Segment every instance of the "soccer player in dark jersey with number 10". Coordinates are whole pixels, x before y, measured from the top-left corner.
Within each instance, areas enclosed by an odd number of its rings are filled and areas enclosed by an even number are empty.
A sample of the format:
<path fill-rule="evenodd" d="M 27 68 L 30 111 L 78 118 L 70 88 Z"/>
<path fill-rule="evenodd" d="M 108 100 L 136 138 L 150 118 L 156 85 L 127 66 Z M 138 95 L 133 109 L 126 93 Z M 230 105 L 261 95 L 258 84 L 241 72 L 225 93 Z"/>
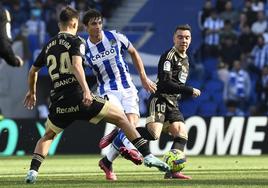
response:
<path fill-rule="evenodd" d="M 186 86 L 185 83 L 187 79 L 189 71 L 189 66 L 188 57 L 186 53 L 191 41 L 191 29 L 189 25 L 181 25 L 176 28 L 173 37 L 174 46 L 170 49 L 161 55 L 158 66 L 157 87 L 157 91 L 153 94 L 151 94 L 148 104 L 149 108 L 149 113 L 146 120 L 146 128 L 142 127 L 137 128 L 138 132 L 147 140 L 157 140 L 160 136 L 161 132 L 166 132 L 173 136 L 173 144 L 171 149 L 184 150 L 188 138 L 183 116 L 179 109 L 178 101 L 181 97 L 181 95 L 185 95 L 197 97 L 201 94 L 200 90 L 190 86 Z M 167 172 L 164 178 L 185 179 L 190 179 L 190 177 L 182 174 L 181 172 L 174 172 L 176 173 Z"/>
<path fill-rule="evenodd" d="M 47 153 L 52 142 L 56 135 L 76 120 L 84 120 L 96 124 L 101 120 L 114 124 L 123 130 L 128 138 L 144 157 L 144 165 L 150 167 L 156 167 L 161 171 L 169 171 L 168 165 L 151 154 L 149 150 L 148 142 L 142 138 L 133 126 L 129 122 L 124 112 L 119 109 L 107 101 L 99 97 L 92 95 L 86 81 L 83 65 L 85 50 L 85 44 L 83 40 L 76 35 L 78 26 L 79 15 L 77 11 L 69 7 L 67 7 L 60 12 L 59 21 L 60 32 L 48 42 L 39 55 L 30 70 L 28 78 L 29 90 L 26 95 L 24 101 L 25 107 L 32 110 L 36 103 L 36 86 L 39 69 L 46 65 L 52 82 L 53 87 L 50 93 L 51 104 L 49 108 L 49 115 L 46 122 L 46 131 L 43 137 L 40 138 L 36 145 L 31 163 L 30 168 L 25 179 L 26 183 L 35 183 L 38 173 L 39 168 Z"/>

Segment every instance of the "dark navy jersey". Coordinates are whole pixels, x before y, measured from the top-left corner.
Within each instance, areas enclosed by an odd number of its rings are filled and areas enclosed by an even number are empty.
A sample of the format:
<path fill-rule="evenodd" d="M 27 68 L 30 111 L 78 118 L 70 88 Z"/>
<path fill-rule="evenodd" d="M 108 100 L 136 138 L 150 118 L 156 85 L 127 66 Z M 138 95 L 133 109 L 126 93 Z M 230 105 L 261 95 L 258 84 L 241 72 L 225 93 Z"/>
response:
<path fill-rule="evenodd" d="M 181 94 L 192 95 L 193 93 L 193 88 L 185 85 L 189 72 L 189 64 L 188 57 L 183 57 L 179 54 L 178 50 L 174 47 L 172 48 L 161 55 L 158 66 L 157 88 L 156 94 L 172 94 L 176 95 Z"/>
<path fill-rule="evenodd" d="M 75 92 L 81 92 L 81 88 L 73 73 L 72 56 L 81 56 L 84 61 L 85 49 L 85 42 L 80 37 L 76 36 L 66 33 L 60 33 L 54 37 L 46 44 L 37 58 L 33 66 L 40 67 L 47 66 L 49 75 L 51 79 L 53 86 L 52 84 L 51 96 L 52 102 L 59 99 L 71 97 Z"/>

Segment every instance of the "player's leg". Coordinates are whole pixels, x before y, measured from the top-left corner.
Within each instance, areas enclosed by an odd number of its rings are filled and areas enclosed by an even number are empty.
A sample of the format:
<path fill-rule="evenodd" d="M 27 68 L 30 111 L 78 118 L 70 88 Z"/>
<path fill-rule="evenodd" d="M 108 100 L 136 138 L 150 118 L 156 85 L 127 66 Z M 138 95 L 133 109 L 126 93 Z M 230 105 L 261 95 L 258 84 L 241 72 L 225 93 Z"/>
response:
<path fill-rule="evenodd" d="M 123 130 L 127 137 L 138 150 L 144 157 L 144 163 L 145 165 L 150 167 L 152 166 L 156 167 L 161 171 L 166 171 L 170 170 L 168 165 L 151 154 L 149 150 L 149 146 L 148 141 L 142 138 L 135 128 L 130 124 L 124 112 L 116 107 L 116 106 L 98 97 L 94 97 L 93 103 L 92 103 L 90 107 L 86 109 L 88 116 L 89 121 L 96 124 L 102 120 L 114 124 Z"/>
<path fill-rule="evenodd" d="M 147 140 L 155 140 L 159 139 L 160 136 L 162 131 L 163 124 L 165 119 L 166 107 L 166 102 L 163 100 L 157 97 L 150 97 L 149 101 L 148 102 L 149 106 L 148 111 L 148 115 L 146 119 L 146 126 L 144 127 L 137 127 L 137 131 L 139 132 L 141 136 Z"/>
<path fill-rule="evenodd" d="M 115 180 L 117 179 L 115 174 L 112 170 L 112 163 L 117 157 L 119 153 L 124 157 L 129 160 L 136 164 L 142 164 L 142 158 L 138 151 L 133 145 L 127 138 L 122 130 L 114 129 L 111 133 L 105 136 L 100 140 L 99 144 L 100 148 L 105 147 L 111 143 L 112 143 L 106 156 L 99 161 L 99 166 L 103 169 L 106 175 L 106 180 Z M 125 111 L 128 119 L 130 123 L 134 126 L 138 123 L 139 118 L 139 114 L 136 91 L 128 93 L 127 94 L 125 90 L 121 92 L 117 91 L 111 91 L 107 93 L 104 97 L 123 111 Z"/>
<path fill-rule="evenodd" d="M 134 88 L 129 88 L 131 89 L 124 90 L 122 101 L 122 105 L 129 122 L 133 127 L 137 127 L 140 115 L 139 112 L 139 107 L 138 102 L 139 100 L 137 94 L 137 90 Z M 142 159 L 141 156 L 137 150 L 133 145 L 126 137 L 122 131 L 122 134 L 117 136 L 117 138 L 121 140 L 124 146 L 119 149 L 122 156 L 127 159 L 130 160 L 137 165 L 141 164 L 142 163 Z"/>
<path fill-rule="evenodd" d="M 151 154 L 149 150 L 149 146 L 147 141 L 140 136 L 140 135 L 134 127 L 130 125 L 130 124 L 126 116 L 123 111 L 117 109 L 114 105 L 110 104 L 110 107 L 106 114 L 104 118 L 105 121 L 116 125 L 123 130 L 127 137 L 138 150 L 144 157 L 144 164 L 149 167 L 153 167 L 152 166 L 156 167 L 161 171 L 165 171 L 169 170 L 169 169 L 168 165 Z"/>
<path fill-rule="evenodd" d="M 116 174 L 114 172 L 112 166 L 113 161 L 119 156 L 119 148 L 124 145 L 123 144 L 121 140 L 117 138 L 116 141 L 115 140 L 113 144 L 111 144 L 115 139 L 120 131 L 121 132 L 119 128 L 115 128 L 112 132 L 102 138 L 99 143 L 99 146 L 101 149 L 109 145 L 110 145 L 109 151 L 107 153 L 99 162 L 99 167 L 104 171 L 107 180 L 117 180 Z M 123 108 L 120 101 L 121 93 L 120 93 L 117 91 L 111 92 L 113 91 L 106 93 L 103 97 L 109 101 L 109 102 L 114 104 L 115 105 L 121 110 L 123 111 Z"/>
<path fill-rule="evenodd" d="M 106 98 L 112 103 L 117 106 L 125 112 L 130 123 L 135 127 L 137 126 L 139 119 L 140 114 L 139 113 L 138 97 L 136 88 L 131 88 L 120 91 L 111 91 L 107 92 L 104 96 Z M 115 138 L 117 134 L 118 134 L 118 130 L 114 129 L 112 132 L 105 136 L 101 139 L 99 144 L 100 148 L 103 148 L 110 144 L 115 139 L 117 140 L 113 144 L 116 148 L 120 148 L 122 144 L 128 149 L 135 149 L 135 147 L 129 142 L 127 138 L 122 136 L 117 136 L 119 137 Z M 121 143 L 120 141 L 121 138 Z"/>
<path fill-rule="evenodd" d="M 174 139 L 173 138 L 173 143 L 171 149 L 177 149 L 183 151 L 184 151 L 186 145 L 188 140 L 188 136 L 185 124 L 181 121 L 176 121 L 178 122 L 173 122 L 169 127 L 168 132 L 172 135 Z"/>
<path fill-rule="evenodd" d="M 188 136 L 186 128 L 183 117 L 179 110 L 173 109 L 173 113 L 169 113 L 171 114 L 166 118 L 172 123 L 168 124 L 165 124 L 164 127 L 163 131 L 167 132 L 173 136 L 173 143 L 171 149 L 175 149 L 179 150 L 184 151 L 185 148 L 188 140 Z M 191 179 L 191 177 L 189 176 L 184 175 L 182 172 L 178 172 L 170 173 L 172 172 L 167 172 L 164 177 L 164 178 L 181 179 Z"/>
<path fill-rule="evenodd" d="M 121 103 L 122 94 L 118 91 L 108 91 L 104 95 L 100 96 L 102 97 L 115 105 L 120 109 L 124 111 L 123 107 Z M 106 135 L 102 138 L 100 139 L 99 146 L 102 149 L 109 145 L 110 145 L 117 135 L 120 129 L 117 126 L 112 132 Z"/>
<path fill-rule="evenodd" d="M 48 119 L 47 118 L 46 125 L 46 129 L 45 133 L 38 141 L 35 148 L 31 162 L 29 171 L 28 172 L 26 176 L 25 181 L 27 183 L 35 183 L 37 178 L 38 172 L 39 169 L 43 161 L 47 155 L 51 144 L 54 139 L 58 133 L 59 133 L 63 130 L 61 128 L 57 127 Z"/>

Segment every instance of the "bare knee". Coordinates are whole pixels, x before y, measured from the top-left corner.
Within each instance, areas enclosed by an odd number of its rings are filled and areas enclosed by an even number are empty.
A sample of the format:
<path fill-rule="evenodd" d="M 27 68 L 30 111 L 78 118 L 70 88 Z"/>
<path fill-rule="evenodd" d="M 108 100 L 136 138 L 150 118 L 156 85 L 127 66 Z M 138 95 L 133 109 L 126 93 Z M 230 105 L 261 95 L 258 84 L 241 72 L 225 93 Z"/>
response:
<path fill-rule="evenodd" d="M 169 133 L 174 137 L 182 137 L 187 139 L 188 137 L 188 135 L 185 124 L 182 122 L 175 122 L 171 124 L 169 128 Z"/>
<path fill-rule="evenodd" d="M 158 140 L 160 137 L 162 130 L 163 124 L 161 123 L 149 123 L 151 124 L 147 124 L 146 127 L 151 136 L 151 139 L 154 140 Z"/>

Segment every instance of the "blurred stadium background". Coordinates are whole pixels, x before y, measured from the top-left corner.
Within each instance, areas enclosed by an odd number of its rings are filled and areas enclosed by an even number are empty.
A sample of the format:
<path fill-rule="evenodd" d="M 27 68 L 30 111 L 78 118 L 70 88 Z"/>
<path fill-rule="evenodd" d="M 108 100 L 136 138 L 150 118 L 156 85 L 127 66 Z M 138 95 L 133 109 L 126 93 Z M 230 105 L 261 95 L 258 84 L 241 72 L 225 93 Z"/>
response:
<path fill-rule="evenodd" d="M 125 34 L 136 47 L 140 53 L 144 62 L 147 73 L 154 81 L 156 77 L 159 55 L 172 46 L 172 37 L 175 27 L 179 24 L 189 23 L 192 27 L 192 43 L 189 52 L 191 71 L 187 84 L 201 89 L 202 95 L 196 99 L 182 99 L 180 108 L 184 115 L 189 132 L 189 142 L 187 148 L 187 155 L 197 155 L 201 154 L 210 155 L 259 155 L 267 153 L 268 131 L 267 123 L 268 101 L 268 26 L 267 22 L 268 8 L 266 0 L 171 0 L 165 1 L 155 0 L 69 0 L 69 4 L 79 10 L 81 14 L 90 7 L 99 9 L 105 17 L 105 29 L 117 30 Z M 50 86 L 47 70 L 42 70 L 39 77 L 37 94 L 38 98 L 37 106 L 32 112 L 23 108 L 22 102 L 27 89 L 27 74 L 30 67 L 43 45 L 50 37 L 58 32 L 57 25 L 57 15 L 62 7 L 66 5 L 66 1 L 60 0 L 1 0 L 2 4 L 9 9 L 12 17 L 12 35 L 14 39 L 14 50 L 24 58 L 26 64 L 21 68 L 15 69 L 2 62 L 0 66 L 0 107 L 3 118 L 0 122 L 0 156 L 19 155 L 31 154 L 36 142 L 44 132 L 44 119 L 47 114 L 47 101 Z M 96 154 L 105 153 L 105 151 L 100 151 L 97 146 L 98 140 L 111 129 L 112 125 L 90 126 L 84 122 L 77 122 L 55 139 L 49 154 Z M 170 148 L 171 138 L 166 135 L 159 140 L 151 143 L 150 148 L 154 154 L 161 155 Z M 145 113 L 144 103 L 148 94 L 142 90 L 137 73 L 130 62 L 130 71 L 132 72 L 134 81 L 139 89 L 141 113 Z M 89 85 L 94 88 L 95 80 L 90 70 L 87 70 L 87 77 Z M 82 25 L 79 30 L 79 34 L 86 39 L 87 35 Z M 139 124 L 144 125 L 143 117 Z"/>

